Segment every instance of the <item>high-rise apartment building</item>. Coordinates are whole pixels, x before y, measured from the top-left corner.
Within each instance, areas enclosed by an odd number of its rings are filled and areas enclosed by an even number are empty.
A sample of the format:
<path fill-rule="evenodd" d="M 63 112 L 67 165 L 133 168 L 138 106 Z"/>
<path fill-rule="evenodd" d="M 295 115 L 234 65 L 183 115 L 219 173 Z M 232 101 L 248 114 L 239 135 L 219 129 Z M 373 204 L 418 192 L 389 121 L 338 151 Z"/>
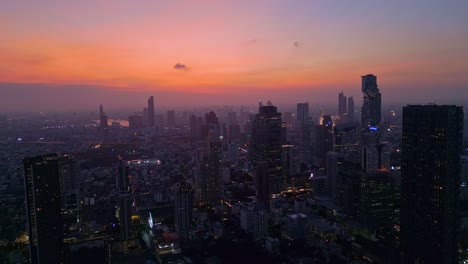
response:
<path fill-rule="evenodd" d="M 187 183 L 183 182 L 178 185 L 175 190 L 174 199 L 175 223 L 175 228 L 179 235 L 184 236 L 184 237 L 188 235 L 193 219 L 194 192 L 191 186 Z"/>
<path fill-rule="evenodd" d="M 219 141 L 207 141 L 204 149 L 200 149 L 197 154 L 197 172 L 195 180 L 196 188 L 196 202 L 198 206 L 207 204 L 216 205 L 221 203 L 223 199 L 222 181 L 222 143 Z"/>

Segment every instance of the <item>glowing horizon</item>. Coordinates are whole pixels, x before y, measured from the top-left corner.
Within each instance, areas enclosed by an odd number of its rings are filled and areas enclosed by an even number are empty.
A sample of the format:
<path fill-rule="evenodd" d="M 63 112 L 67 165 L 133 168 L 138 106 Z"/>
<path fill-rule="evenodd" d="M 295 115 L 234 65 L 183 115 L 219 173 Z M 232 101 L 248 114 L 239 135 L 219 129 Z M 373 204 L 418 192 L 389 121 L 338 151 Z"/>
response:
<path fill-rule="evenodd" d="M 55 3 L 51 1 L 13 1 L 0 5 L 0 83 L 32 84 L 41 83 L 53 86 L 84 85 L 107 87 L 117 90 L 147 92 L 178 92 L 220 94 L 231 94 L 233 89 L 239 92 L 279 90 L 288 88 L 288 92 L 304 89 L 316 90 L 345 87 L 357 87 L 359 75 L 374 73 L 390 87 L 399 91 L 405 89 L 421 89 L 425 86 L 466 87 L 468 83 L 468 17 L 468 1 L 424 1 L 381 3 L 366 0 L 352 3 L 332 3 L 328 1 L 230 1 L 164 1 L 67 1 Z"/>

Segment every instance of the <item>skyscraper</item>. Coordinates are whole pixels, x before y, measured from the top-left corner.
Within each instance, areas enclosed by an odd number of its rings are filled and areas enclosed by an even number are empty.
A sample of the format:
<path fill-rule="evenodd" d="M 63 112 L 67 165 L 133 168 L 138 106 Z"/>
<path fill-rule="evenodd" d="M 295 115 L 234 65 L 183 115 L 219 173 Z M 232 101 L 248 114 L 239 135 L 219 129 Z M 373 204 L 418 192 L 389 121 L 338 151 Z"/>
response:
<path fill-rule="evenodd" d="M 197 174 L 195 179 L 196 189 L 196 201 L 198 206 L 207 204 L 216 205 L 221 203 L 223 199 L 222 186 L 222 173 L 221 168 L 222 164 L 222 145 L 220 141 L 205 142 L 207 143 L 205 149 L 200 149 L 197 155 Z"/>
<path fill-rule="evenodd" d="M 130 239 L 131 235 L 131 199 L 129 189 L 130 185 L 130 171 L 128 163 L 124 160 L 120 160 L 119 163 L 118 172 L 116 181 L 117 195 L 118 217 L 120 232 L 120 240 L 126 240 Z"/>
<path fill-rule="evenodd" d="M 352 97 L 348 97 L 348 98 L 347 121 L 350 123 L 354 123 L 355 121 L 354 113 L 355 111 L 354 102 L 354 98 Z"/>
<path fill-rule="evenodd" d="M 189 184 L 183 182 L 178 185 L 175 190 L 174 200 L 175 220 L 175 228 L 179 235 L 183 236 L 187 236 L 191 226 L 192 220 L 194 198 L 194 194 L 193 190 Z"/>
<path fill-rule="evenodd" d="M 340 92 L 338 96 L 338 114 L 341 120 L 343 121 L 346 115 L 347 111 L 347 99 L 346 95 L 345 97 L 343 92 Z"/>
<path fill-rule="evenodd" d="M 380 125 L 381 121 L 381 94 L 378 88 L 377 83 L 377 76 L 370 74 L 362 77 L 362 82 L 363 102 L 361 110 L 361 127 L 365 130 L 371 127 L 375 127 Z"/>
<path fill-rule="evenodd" d="M 308 103 L 298 103 L 297 106 L 297 120 L 298 124 L 304 124 L 308 123 L 309 119 L 309 107 Z"/>
<path fill-rule="evenodd" d="M 282 130 L 281 113 L 277 113 L 277 107 L 273 106 L 269 100 L 266 106 L 262 105 L 259 108 L 259 114 L 256 115 L 252 125 L 252 133 L 250 151 L 250 159 L 255 168 L 259 163 L 264 161 L 268 163 L 269 190 L 269 195 L 278 193 L 284 190 L 286 179 L 283 177 L 281 169 L 282 161 L 282 141 Z"/>
<path fill-rule="evenodd" d="M 458 106 L 412 105 L 403 108 L 403 126 L 401 184 L 401 247 L 405 263 L 457 263 L 457 240 L 460 181 L 459 177 L 460 169 L 460 155 L 462 150 L 463 136 L 463 108 Z"/>
<path fill-rule="evenodd" d="M 297 103 L 297 123 L 299 135 L 299 157 L 301 163 L 308 164 L 312 159 L 311 132 L 312 124 L 309 115 L 309 107 L 308 103 Z"/>
<path fill-rule="evenodd" d="M 103 106 L 101 103 L 100 108 L 100 127 L 102 128 L 106 128 L 108 125 L 108 118 L 104 111 Z"/>
<path fill-rule="evenodd" d="M 60 172 L 59 174 L 59 159 L 57 155 L 45 155 L 32 158 L 26 158 L 23 160 L 25 181 L 24 180 L 25 187 L 27 222 L 31 263 L 35 264 L 44 263 L 59 263 L 63 262 L 63 229 L 61 213 Z"/>
<path fill-rule="evenodd" d="M 148 126 L 150 127 L 154 127 L 155 125 L 155 114 L 154 101 L 154 97 L 152 96 L 150 96 L 148 100 L 148 115 L 147 113 L 148 119 Z"/>

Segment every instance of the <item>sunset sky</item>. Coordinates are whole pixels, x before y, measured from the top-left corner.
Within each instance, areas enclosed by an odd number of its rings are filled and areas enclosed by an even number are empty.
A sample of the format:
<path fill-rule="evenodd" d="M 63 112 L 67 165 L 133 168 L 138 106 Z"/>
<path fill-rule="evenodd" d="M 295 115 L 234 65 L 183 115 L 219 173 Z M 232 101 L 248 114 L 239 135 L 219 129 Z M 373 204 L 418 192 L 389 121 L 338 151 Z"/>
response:
<path fill-rule="evenodd" d="M 27 103 L 31 106 L 61 107 L 59 101 L 68 96 L 82 98 L 73 102 L 71 108 L 104 101 L 112 107 L 133 105 L 138 100 L 144 101 L 148 95 L 154 95 L 157 103 L 163 105 L 193 103 L 203 104 L 244 103 L 253 103 L 260 98 L 282 100 L 289 103 L 308 100 L 314 102 L 320 99 L 334 102 L 339 91 L 344 90 L 346 94 L 360 98 L 360 76 L 369 73 L 377 74 L 384 101 L 405 102 L 425 100 L 432 101 L 468 98 L 468 1 L 374 1 L 253 0 L 145 1 L 88 0 L 60 1 L 45 0 L 31 1 L 16 0 L 0 2 L 0 110 L 9 110 Z M 36 93 L 39 99 L 25 99 L 28 93 Z M 94 92 L 102 97 L 93 97 L 96 101 L 85 99 Z"/>

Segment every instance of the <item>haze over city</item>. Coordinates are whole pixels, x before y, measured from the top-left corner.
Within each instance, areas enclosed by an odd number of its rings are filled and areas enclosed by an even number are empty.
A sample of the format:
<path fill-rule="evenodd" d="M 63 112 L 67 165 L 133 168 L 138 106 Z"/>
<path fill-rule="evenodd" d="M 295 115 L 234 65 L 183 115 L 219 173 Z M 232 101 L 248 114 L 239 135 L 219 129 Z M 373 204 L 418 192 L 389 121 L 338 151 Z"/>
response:
<path fill-rule="evenodd" d="M 468 1 L 426 1 L 218 0 L 181 1 L 129 0 L 17 0 L 0 2 L 0 263 L 61 264 L 119 264 L 134 263 L 157 264 L 251 264 L 468 264 L 468 97 Z"/>
<path fill-rule="evenodd" d="M 361 74 L 373 73 L 379 76 L 381 88 L 385 90 L 387 102 L 405 103 L 438 101 L 446 102 L 468 96 L 468 15 L 468 3 L 464 1 L 391 1 L 382 3 L 373 1 L 341 2 L 319 1 L 174 1 L 166 2 L 156 1 L 5 1 L 0 6 L 0 110 L 82 110 L 105 101 L 109 108 L 132 107 L 149 95 L 155 95 L 159 105 L 247 104 L 263 98 L 290 104 L 305 99 L 311 102 L 332 103 L 336 93 L 345 90 L 359 98 Z"/>

